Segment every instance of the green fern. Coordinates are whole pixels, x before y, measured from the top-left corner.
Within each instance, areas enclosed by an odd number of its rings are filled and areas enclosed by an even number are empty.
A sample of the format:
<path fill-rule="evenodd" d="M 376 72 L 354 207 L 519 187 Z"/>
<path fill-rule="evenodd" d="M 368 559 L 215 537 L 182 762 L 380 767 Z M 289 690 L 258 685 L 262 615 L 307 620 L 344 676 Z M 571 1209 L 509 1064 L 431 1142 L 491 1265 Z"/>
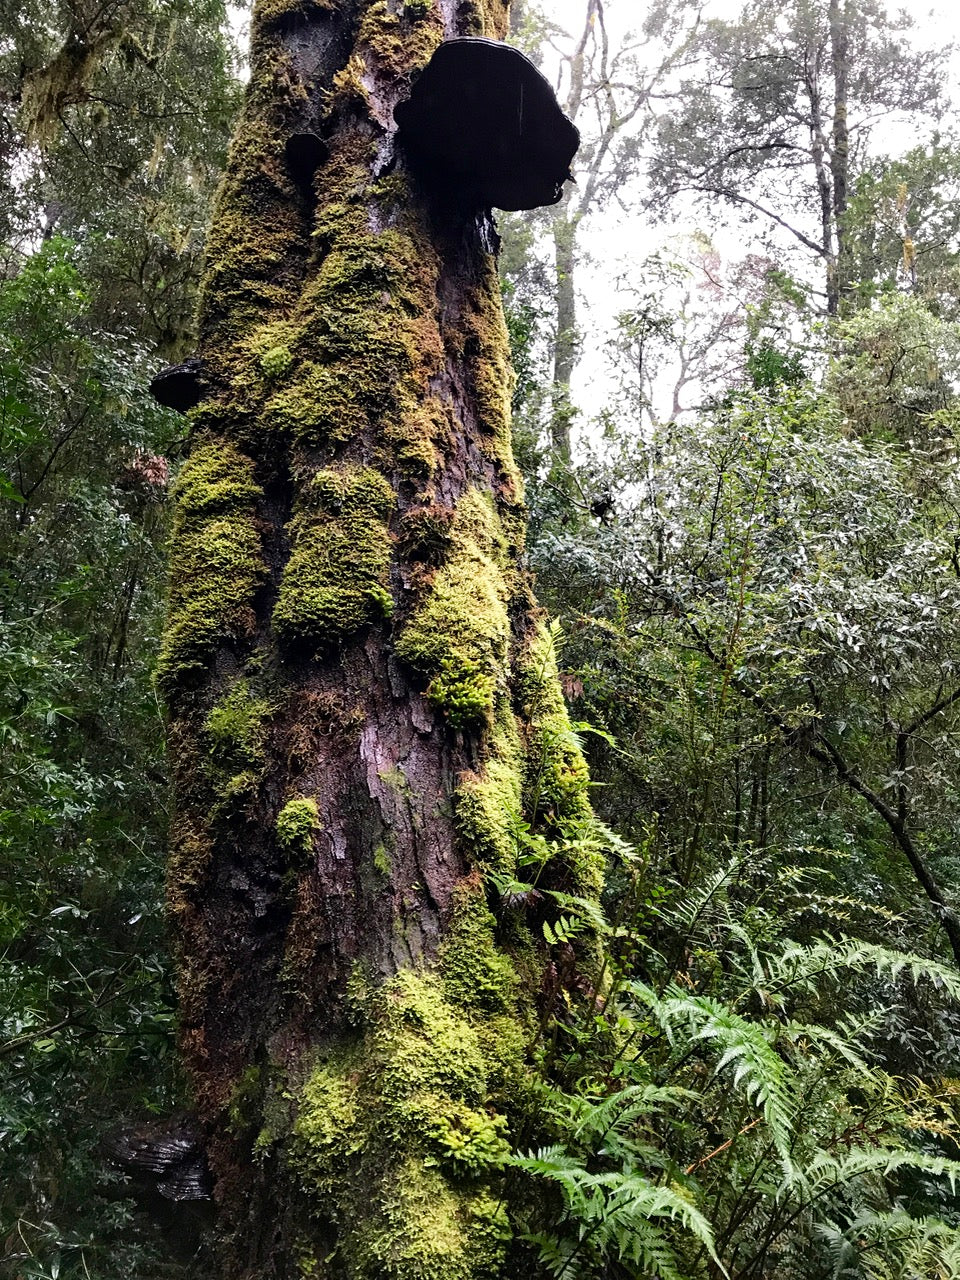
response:
<path fill-rule="evenodd" d="M 549 1180 L 561 1190 L 567 1217 L 576 1222 L 579 1231 L 576 1242 L 553 1233 L 540 1233 L 527 1238 L 538 1247 L 541 1261 L 548 1265 L 557 1280 L 568 1280 L 582 1273 L 585 1261 L 611 1258 L 641 1266 L 666 1280 L 684 1280 L 682 1264 L 658 1220 L 676 1221 L 703 1247 L 725 1274 L 716 1253 L 713 1234 L 705 1216 L 689 1199 L 674 1188 L 656 1184 L 638 1173 L 614 1171 L 596 1174 L 588 1172 L 581 1164 L 556 1147 L 512 1158 L 512 1165 L 532 1175 Z"/>

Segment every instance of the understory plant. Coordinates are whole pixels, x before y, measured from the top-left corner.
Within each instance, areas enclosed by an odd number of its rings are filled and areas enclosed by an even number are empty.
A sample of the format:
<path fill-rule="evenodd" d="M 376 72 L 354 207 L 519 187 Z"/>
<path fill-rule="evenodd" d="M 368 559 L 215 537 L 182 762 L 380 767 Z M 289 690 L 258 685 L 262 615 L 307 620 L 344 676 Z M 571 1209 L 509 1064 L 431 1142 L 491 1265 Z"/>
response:
<path fill-rule="evenodd" d="M 560 1033 L 556 1077 L 565 1082 L 545 1094 L 547 1143 L 512 1156 L 510 1179 L 530 1193 L 528 1235 L 546 1273 L 564 1280 L 599 1276 L 667 1280 L 786 1280 L 787 1276 L 856 1280 L 956 1276 L 959 1081 L 936 1073 L 908 1078 L 891 1067 L 890 1035 L 923 1038 L 932 995 L 941 1038 L 952 1039 L 960 979 L 953 967 L 840 932 L 836 925 L 872 910 L 838 897 L 827 850 L 810 849 L 738 856 L 695 889 L 650 894 L 641 863 L 627 868 L 617 925 L 610 928 L 609 986 L 594 1002 L 592 1025 L 574 1021 Z"/>

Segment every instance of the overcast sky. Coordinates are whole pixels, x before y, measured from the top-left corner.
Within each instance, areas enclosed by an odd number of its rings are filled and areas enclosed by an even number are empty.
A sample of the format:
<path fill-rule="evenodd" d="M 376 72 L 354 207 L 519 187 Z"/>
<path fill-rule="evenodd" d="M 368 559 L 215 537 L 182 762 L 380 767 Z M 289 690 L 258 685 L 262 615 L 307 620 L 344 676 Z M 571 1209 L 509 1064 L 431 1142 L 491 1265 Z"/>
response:
<path fill-rule="evenodd" d="M 640 264 L 672 235 L 697 229 L 697 219 L 692 213 L 685 223 L 681 216 L 668 227 L 651 227 L 639 213 L 626 213 L 613 205 L 589 218 L 583 229 L 582 242 L 588 256 L 581 266 L 578 281 L 582 299 L 581 326 L 584 337 L 583 357 L 574 391 L 576 401 L 594 410 L 610 385 L 604 353 L 615 313 L 631 305 L 631 288 L 641 290 L 648 286 Z M 916 26 L 911 42 L 920 47 L 960 42 L 960 4 L 955 0 L 926 1 L 910 11 Z M 605 0 L 606 23 L 613 42 L 642 21 L 645 6 L 637 0 Z M 585 0 L 547 0 L 544 6 L 554 21 L 572 34 L 582 27 Z M 723 255 L 739 257 L 751 249 L 740 226 L 726 233 L 711 226 L 714 243 Z M 913 133 L 889 127 L 877 142 L 888 155 L 917 144 Z M 735 17 L 742 7 L 740 0 L 712 0 L 703 10 L 708 17 Z M 951 96 L 959 98 L 956 87 L 960 82 L 960 55 L 953 53 Z M 948 130 L 957 123 L 949 118 L 943 122 Z M 899 12 L 899 5 L 889 4 L 888 11 Z"/>

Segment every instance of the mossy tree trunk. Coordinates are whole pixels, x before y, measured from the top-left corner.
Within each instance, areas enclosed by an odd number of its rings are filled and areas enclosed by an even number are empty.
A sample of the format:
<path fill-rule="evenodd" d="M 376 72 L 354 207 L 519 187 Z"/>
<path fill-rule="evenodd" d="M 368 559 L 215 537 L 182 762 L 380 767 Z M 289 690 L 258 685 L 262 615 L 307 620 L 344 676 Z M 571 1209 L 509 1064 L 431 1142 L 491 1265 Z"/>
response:
<path fill-rule="evenodd" d="M 549 889 L 594 898 L 599 888 L 599 859 L 573 837 L 590 819 L 585 768 L 567 723 L 550 644 L 521 566 L 525 511 L 509 444 L 510 370 L 488 219 L 421 194 L 396 151 L 391 112 L 442 38 L 505 34 L 506 0 L 261 0 L 252 19 L 252 78 L 212 229 L 200 321 L 207 397 L 193 413 L 191 452 L 178 480 L 169 615 L 159 677 L 170 708 L 177 804 L 169 874 L 169 903 L 178 950 L 182 1048 L 214 1177 L 220 1272 L 226 1276 L 471 1280 L 508 1274 L 512 1227 L 500 1196 L 504 1145 L 528 1120 L 538 1074 L 537 1027 L 574 971 L 570 947 L 547 950 L 542 929 Z M 288 170 L 287 139 L 306 132 L 324 138 L 323 161 L 312 181 Z M 539 884 L 523 903 L 497 895 L 515 876 Z"/>

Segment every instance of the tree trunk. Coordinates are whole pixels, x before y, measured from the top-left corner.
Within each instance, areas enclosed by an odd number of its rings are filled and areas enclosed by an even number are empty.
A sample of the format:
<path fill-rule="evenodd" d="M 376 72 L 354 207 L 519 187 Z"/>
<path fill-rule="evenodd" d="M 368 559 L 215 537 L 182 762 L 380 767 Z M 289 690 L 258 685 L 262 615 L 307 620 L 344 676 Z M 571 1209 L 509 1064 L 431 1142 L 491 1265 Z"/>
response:
<path fill-rule="evenodd" d="M 158 676 L 170 708 L 176 803 L 168 902 L 178 950 L 182 1050 L 206 1143 L 218 1216 L 217 1266 L 223 1276 L 469 1280 L 503 1275 L 512 1231 L 498 1181 L 507 1138 L 532 1120 L 537 1073 L 528 1050 L 559 972 L 573 982 L 570 953 L 548 955 L 537 908 L 508 907 L 492 889 L 513 879 L 529 825 L 547 835 L 550 853 L 537 887 L 594 897 L 600 888 L 597 856 L 558 836 L 589 820 L 586 769 L 570 734 L 549 642 L 521 566 L 525 509 L 508 437 L 511 377 L 488 220 L 430 201 L 406 171 L 394 145 L 392 110 L 442 38 L 506 32 L 505 0 L 260 0 L 253 17 L 250 85 L 212 227 L 199 324 L 206 397 L 193 414 L 192 451 L 177 481 L 168 624 Z M 287 142 L 307 134 L 319 169 L 312 179 Z M 580 950 L 581 984 L 593 955 L 587 942 Z"/>
<path fill-rule="evenodd" d="M 835 312 L 839 313 L 850 287 L 850 265 L 845 223 L 848 199 L 849 147 L 848 106 L 848 86 L 850 65 L 849 44 L 849 13 L 846 3 L 841 10 L 841 0 L 830 0 L 829 14 L 831 59 L 834 98 L 830 161 L 832 183 L 833 223 L 836 240 Z"/>
<path fill-rule="evenodd" d="M 570 197 L 566 195 L 552 222 L 556 279 L 556 325 L 551 414 L 551 432 L 554 455 L 563 468 L 569 465 L 571 456 L 571 428 L 574 412 L 571 394 L 571 382 L 576 365 L 579 343 L 577 325 L 575 275 L 579 213 L 571 206 Z"/>

